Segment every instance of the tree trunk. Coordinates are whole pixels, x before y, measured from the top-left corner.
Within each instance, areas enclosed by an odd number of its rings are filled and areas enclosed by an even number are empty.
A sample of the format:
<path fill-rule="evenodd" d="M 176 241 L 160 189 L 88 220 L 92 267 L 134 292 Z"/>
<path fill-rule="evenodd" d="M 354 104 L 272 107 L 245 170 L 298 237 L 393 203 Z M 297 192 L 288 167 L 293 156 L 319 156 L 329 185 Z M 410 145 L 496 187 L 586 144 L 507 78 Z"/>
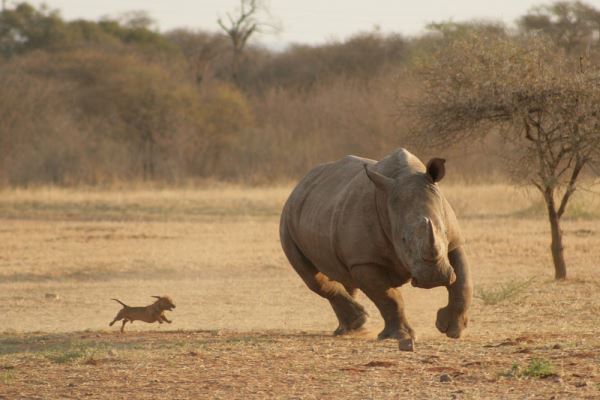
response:
<path fill-rule="evenodd" d="M 234 48 L 233 54 L 232 65 L 232 78 L 234 83 L 238 88 L 240 85 L 239 75 L 240 69 L 241 60 L 242 53 L 242 49 L 240 48 L 241 49 Z"/>
<path fill-rule="evenodd" d="M 154 140 L 151 134 L 144 135 L 142 158 L 143 157 L 142 163 L 143 169 L 143 181 L 149 181 L 154 179 L 155 171 L 155 165 L 154 157 L 155 159 L 154 150 Z"/>
<path fill-rule="evenodd" d="M 560 218 L 556 210 L 552 193 L 549 197 L 545 196 L 546 203 L 548 211 L 548 215 L 551 228 L 551 238 L 552 236 L 551 249 L 555 271 L 555 280 L 565 280 L 567 277 L 566 265 L 564 257 L 564 249 L 562 241 L 562 231 L 560 227 Z"/>

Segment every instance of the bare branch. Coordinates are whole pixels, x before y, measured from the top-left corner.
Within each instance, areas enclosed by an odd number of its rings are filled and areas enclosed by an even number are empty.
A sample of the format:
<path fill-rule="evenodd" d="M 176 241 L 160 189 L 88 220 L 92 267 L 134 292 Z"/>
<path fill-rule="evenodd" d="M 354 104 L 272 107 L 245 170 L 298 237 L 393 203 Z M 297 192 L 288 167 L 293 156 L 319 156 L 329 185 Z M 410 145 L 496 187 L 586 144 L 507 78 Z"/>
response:
<path fill-rule="evenodd" d="M 531 132 L 531 128 L 528 122 L 527 123 L 527 119 L 524 119 L 523 124 L 524 122 L 525 129 L 526 135 L 525 133 L 525 138 L 530 141 L 535 143 L 535 139 L 532 137 Z"/>
<path fill-rule="evenodd" d="M 557 171 L 556 174 L 557 177 L 561 177 L 565 172 L 569 170 L 572 164 L 574 157 L 572 154 L 565 167 Z"/>
<path fill-rule="evenodd" d="M 579 175 L 581 171 L 585 164 L 585 161 L 578 160 L 576 163 L 570 178 L 568 185 L 561 201 L 560 206 L 557 213 L 559 218 L 562 216 L 565 211 L 569 199 L 576 189 L 576 182 Z"/>
<path fill-rule="evenodd" d="M 531 184 L 534 186 L 543 194 L 545 193 L 545 189 L 539 184 L 533 180 L 531 180 Z"/>
<path fill-rule="evenodd" d="M 264 14 L 270 17 L 267 9 L 260 0 L 240 0 L 240 6 L 235 17 L 230 13 L 226 14 L 229 20 L 228 26 L 220 18 L 217 21 L 220 27 L 229 37 L 231 41 L 233 54 L 232 61 L 232 75 L 235 82 L 238 83 L 238 76 L 240 65 L 240 59 L 247 43 L 253 34 L 258 33 L 264 33 L 268 30 L 262 28 L 272 27 L 275 32 L 275 24 L 264 19 L 264 15 L 261 18 L 260 14 Z"/>

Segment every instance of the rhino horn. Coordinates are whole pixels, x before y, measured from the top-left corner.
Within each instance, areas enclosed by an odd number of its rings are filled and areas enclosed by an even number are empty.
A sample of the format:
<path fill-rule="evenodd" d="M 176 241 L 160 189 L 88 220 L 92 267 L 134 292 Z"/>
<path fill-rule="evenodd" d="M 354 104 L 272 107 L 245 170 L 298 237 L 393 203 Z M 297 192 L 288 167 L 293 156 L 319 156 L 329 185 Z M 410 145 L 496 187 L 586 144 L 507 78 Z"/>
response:
<path fill-rule="evenodd" d="M 368 164 L 364 164 L 364 168 L 366 173 L 368 177 L 375 185 L 378 188 L 385 191 L 393 185 L 394 180 L 379 173 L 369 168 Z"/>
<path fill-rule="evenodd" d="M 439 182 L 444 177 L 445 173 L 445 164 L 444 166 L 446 160 L 441 158 L 432 158 L 427 165 L 427 173 L 431 179 L 435 182 Z"/>
<path fill-rule="evenodd" d="M 435 232 L 431 219 L 427 218 L 427 226 L 428 234 L 430 249 L 434 252 L 436 248 L 435 244 L 436 240 L 435 236 Z"/>

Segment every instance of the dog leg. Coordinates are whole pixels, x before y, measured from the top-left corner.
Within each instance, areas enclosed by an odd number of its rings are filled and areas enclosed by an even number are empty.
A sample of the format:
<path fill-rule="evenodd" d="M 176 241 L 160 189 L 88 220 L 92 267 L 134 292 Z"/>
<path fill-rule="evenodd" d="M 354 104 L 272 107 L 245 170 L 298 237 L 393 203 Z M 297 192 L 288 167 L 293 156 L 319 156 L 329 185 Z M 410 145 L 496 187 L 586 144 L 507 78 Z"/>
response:
<path fill-rule="evenodd" d="M 111 326 L 116 322 L 123 319 L 124 317 L 124 309 L 121 309 L 114 318 L 112 322 L 109 323 L 109 326 Z"/>
<path fill-rule="evenodd" d="M 172 323 L 172 321 L 167 319 L 164 315 L 159 316 L 163 319 L 161 320 L 163 320 L 168 323 Z"/>
<path fill-rule="evenodd" d="M 120 329 L 121 333 L 124 333 L 124 327 L 127 321 L 127 319 L 124 319 L 122 324 L 121 331 Z"/>

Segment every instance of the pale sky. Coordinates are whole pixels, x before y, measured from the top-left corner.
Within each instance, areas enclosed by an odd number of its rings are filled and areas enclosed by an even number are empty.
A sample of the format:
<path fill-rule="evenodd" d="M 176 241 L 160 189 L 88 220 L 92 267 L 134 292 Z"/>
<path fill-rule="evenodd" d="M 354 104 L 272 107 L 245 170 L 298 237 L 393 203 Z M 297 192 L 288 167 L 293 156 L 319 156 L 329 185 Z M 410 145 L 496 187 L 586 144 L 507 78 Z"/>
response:
<path fill-rule="evenodd" d="M 373 30 L 376 25 L 384 32 L 397 32 L 408 36 L 422 33 L 427 23 L 451 20 L 457 22 L 476 18 L 498 20 L 510 23 L 525 13 L 533 6 L 552 3 L 556 1 L 538 0 L 497 0 L 493 1 L 481 0 L 369 0 L 365 1 L 345 0 L 269 0 L 271 13 L 281 24 L 283 31 L 276 36 L 264 35 L 255 39 L 269 46 L 281 47 L 289 43 L 317 44 L 333 40 L 343 40 L 357 32 Z M 156 20 L 161 31 L 181 27 L 214 31 L 219 29 L 216 22 L 217 18 L 239 6 L 239 0 L 44 0 L 51 8 L 60 10 L 63 17 L 70 19 L 82 18 L 96 20 L 103 16 L 116 16 L 125 12 L 135 10 L 146 10 Z M 592 0 L 585 3 L 600 9 L 600 0 Z M 19 0 L 7 0 L 8 4 L 14 4 Z M 39 4 L 43 1 L 31 0 L 32 4 Z"/>

